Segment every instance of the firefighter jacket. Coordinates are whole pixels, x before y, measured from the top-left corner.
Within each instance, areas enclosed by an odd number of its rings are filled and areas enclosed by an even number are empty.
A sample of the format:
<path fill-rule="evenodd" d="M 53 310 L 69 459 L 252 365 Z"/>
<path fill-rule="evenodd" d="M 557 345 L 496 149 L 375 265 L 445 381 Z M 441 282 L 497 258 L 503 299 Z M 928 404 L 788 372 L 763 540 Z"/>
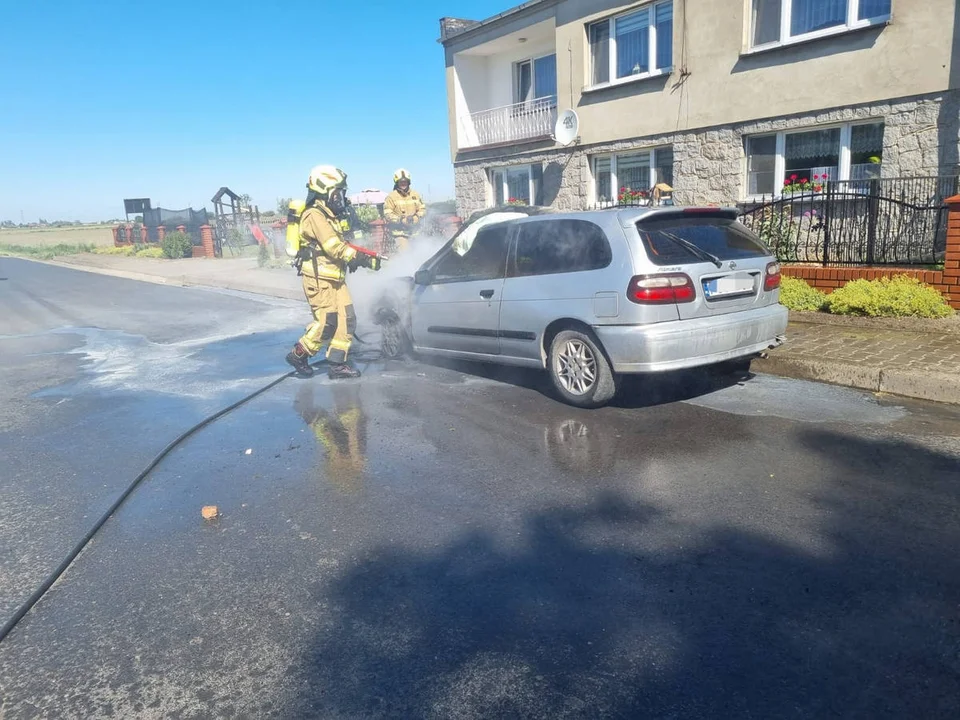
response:
<path fill-rule="evenodd" d="M 392 235 L 410 235 L 415 225 L 400 225 L 403 218 L 415 218 L 417 223 L 422 221 L 426 212 L 426 208 L 419 194 L 411 188 L 405 197 L 398 190 L 394 189 L 387 197 L 384 203 L 384 217 L 388 222 Z"/>
<path fill-rule="evenodd" d="M 301 246 L 309 249 L 311 257 L 303 262 L 301 272 L 307 276 L 339 282 L 345 281 L 347 264 L 356 257 L 357 252 L 351 245 L 344 241 L 342 234 L 329 211 L 321 204 L 317 203 L 303 211 L 300 221 Z"/>

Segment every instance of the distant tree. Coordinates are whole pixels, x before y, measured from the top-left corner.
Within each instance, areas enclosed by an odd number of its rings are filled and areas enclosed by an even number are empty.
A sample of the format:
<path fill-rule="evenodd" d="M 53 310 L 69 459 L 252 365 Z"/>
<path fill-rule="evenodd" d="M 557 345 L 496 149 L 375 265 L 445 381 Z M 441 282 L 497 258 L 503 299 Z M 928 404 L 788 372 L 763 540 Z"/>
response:
<path fill-rule="evenodd" d="M 239 198 L 240 203 L 244 207 L 252 207 L 252 200 L 250 194 L 242 194 Z"/>
<path fill-rule="evenodd" d="M 277 213 L 281 216 L 285 217 L 288 211 L 288 206 L 292 199 L 290 198 L 277 198 Z"/>
<path fill-rule="evenodd" d="M 142 224 L 143 222 L 143 216 L 141 215 L 136 215 L 133 222 Z"/>

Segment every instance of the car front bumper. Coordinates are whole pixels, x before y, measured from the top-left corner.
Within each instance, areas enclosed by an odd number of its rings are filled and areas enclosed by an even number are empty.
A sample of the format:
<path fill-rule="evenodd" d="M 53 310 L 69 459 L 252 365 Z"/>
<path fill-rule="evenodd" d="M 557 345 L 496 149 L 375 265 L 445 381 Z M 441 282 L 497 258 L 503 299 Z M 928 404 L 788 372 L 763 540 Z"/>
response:
<path fill-rule="evenodd" d="M 626 373 L 660 372 L 702 366 L 754 355 L 784 343 L 787 324 L 788 309 L 779 304 L 717 316 L 659 323 L 650 325 L 612 326 L 595 326 L 594 330 L 607 352 L 615 372 Z"/>

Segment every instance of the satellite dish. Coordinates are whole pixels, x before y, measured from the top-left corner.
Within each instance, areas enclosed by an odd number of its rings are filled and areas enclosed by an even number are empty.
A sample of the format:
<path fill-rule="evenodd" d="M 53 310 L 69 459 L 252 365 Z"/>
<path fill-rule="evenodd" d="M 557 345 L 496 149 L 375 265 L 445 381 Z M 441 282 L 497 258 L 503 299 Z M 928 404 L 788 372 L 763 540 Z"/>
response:
<path fill-rule="evenodd" d="M 578 138 L 579 126 L 579 118 L 574 110 L 569 109 L 560 114 L 555 125 L 554 139 L 563 145 L 568 145 Z"/>

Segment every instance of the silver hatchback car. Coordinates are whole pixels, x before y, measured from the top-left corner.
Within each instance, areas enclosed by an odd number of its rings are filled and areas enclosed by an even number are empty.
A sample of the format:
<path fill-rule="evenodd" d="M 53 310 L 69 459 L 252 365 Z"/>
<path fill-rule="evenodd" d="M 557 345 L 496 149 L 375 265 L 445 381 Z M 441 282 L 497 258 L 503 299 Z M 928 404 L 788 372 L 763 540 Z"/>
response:
<path fill-rule="evenodd" d="M 617 209 L 567 213 L 538 209 L 497 209 L 471 221 L 416 272 L 393 315 L 403 330 L 404 344 L 415 353 L 546 369 L 562 400 L 579 407 L 600 407 L 614 398 L 622 374 L 659 372 L 748 360 L 783 343 L 788 311 L 779 301 L 780 267 L 769 249 L 739 221 L 735 209 L 670 207 Z"/>

